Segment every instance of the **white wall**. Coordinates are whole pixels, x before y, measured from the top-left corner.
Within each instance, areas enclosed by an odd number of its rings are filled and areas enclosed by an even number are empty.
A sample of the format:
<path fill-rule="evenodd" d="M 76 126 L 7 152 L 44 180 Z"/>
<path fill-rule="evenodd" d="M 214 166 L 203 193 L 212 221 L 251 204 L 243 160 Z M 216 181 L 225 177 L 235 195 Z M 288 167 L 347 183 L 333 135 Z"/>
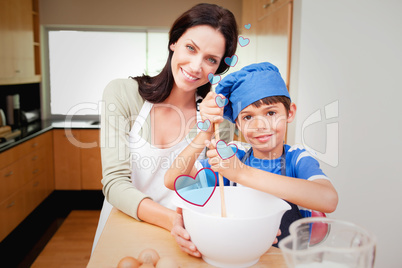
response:
<path fill-rule="evenodd" d="M 292 124 L 288 142 L 302 142 L 319 152 L 324 171 L 331 177 L 338 191 L 340 200 L 337 211 L 328 216 L 350 221 L 366 227 L 378 237 L 376 267 L 402 267 L 402 218 L 401 214 L 402 196 L 402 158 L 400 154 L 402 150 L 402 122 L 400 108 L 402 97 L 401 75 L 402 67 L 402 1 L 396 0 L 377 1 L 373 0 L 303 0 L 294 2 L 294 27 L 290 91 L 298 107 L 297 121 Z M 322 120 L 314 124 L 309 123 L 317 109 L 321 111 Z M 331 105 L 333 118 L 326 119 L 325 108 Z M 334 146 L 326 149 L 326 143 Z M 326 125 L 332 122 L 328 131 Z"/>

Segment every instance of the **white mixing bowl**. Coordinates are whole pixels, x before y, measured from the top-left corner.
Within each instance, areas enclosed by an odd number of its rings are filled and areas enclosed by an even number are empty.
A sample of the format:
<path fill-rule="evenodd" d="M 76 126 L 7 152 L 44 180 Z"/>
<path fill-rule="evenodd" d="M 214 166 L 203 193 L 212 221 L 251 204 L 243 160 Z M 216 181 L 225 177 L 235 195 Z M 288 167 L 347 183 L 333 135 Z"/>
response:
<path fill-rule="evenodd" d="M 248 187 L 224 187 L 224 194 L 226 206 L 227 217 L 221 217 L 221 204 L 219 187 L 217 187 L 211 198 L 205 206 L 201 207 L 190 204 L 177 196 L 174 200 L 175 204 L 183 209 L 183 218 L 185 226 L 191 237 L 191 239 L 201 253 L 203 260 L 212 265 L 219 267 L 248 267 L 258 262 L 260 257 L 270 248 L 277 234 L 283 214 L 290 209 L 290 205 L 281 199 L 266 193 L 249 188 Z M 185 197 L 191 195 L 198 195 L 202 196 L 207 192 L 211 192 L 206 188 L 190 190 L 181 196 Z"/>

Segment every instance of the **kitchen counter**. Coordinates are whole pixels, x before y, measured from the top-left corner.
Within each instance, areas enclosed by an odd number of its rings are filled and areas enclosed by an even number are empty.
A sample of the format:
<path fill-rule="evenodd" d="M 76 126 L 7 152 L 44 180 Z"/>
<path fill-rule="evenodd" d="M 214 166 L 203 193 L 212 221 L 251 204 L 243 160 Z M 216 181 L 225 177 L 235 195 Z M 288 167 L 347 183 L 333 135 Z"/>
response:
<path fill-rule="evenodd" d="M 21 134 L 12 139 L 0 143 L 0 153 L 1 153 L 18 145 L 33 138 L 46 132 L 53 129 L 64 129 L 68 128 L 75 129 L 99 129 L 100 125 L 99 121 L 93 120 L 74 120 L 70 121 L 60 120 L 43 120 L 37 121 L 32 123 L 27 126 L 20 129 Z"/>
<path fill-rule="evenodd" d="M 208 264 L 201 259 L 193 257 L 181 251 L 172 235 L 166 230 L 151 224 L 137 221 L 115 208 L 113 208 L 95 249 L 86 268 L 112 267 L 116 267 L 120 259 L 126 256 L 132 256 L 136 258 L 143 249 L 152 248 L 156 250 L 161 257 L 166 256 L 170 256 L 174 258 L 180 267 L 215 267 Z M 283 256 L 279 248 L 271 247 L 260 259 L 258 263 L 251 267 L 264 267 L 283 268 L 287 267 Z"/>

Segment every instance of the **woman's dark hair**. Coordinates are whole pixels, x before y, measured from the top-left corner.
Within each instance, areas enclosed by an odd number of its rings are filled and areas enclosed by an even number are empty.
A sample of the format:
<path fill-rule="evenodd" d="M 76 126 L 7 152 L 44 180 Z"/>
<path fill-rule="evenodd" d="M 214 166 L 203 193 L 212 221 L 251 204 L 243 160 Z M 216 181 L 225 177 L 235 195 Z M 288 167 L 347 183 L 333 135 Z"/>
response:
<path fill-rule="evenodd" d="M 174 52 L 170 50 L 170 45 L 176 43 L 178 40 L 189 28 L 200 25 L 207 25 L 219 31 L 225 37 L 225 52 L 216 73 L 221 74 L 227 71 L 229 67 L 224 61 L 224 57 L 232 57 L 235 53 L 237 46 L 238 31 L 236 21 L 234 15 L 229 10 L 214 4 L 198 4 L 181 15 L 173 24 L 169 33 L 169 41 L 168 45 L 169 53 L 166 64 L 163 69 L 158 75 L 151 77 L 147 75 L 140 76 L 133 78 L 139 83 L 139 94 L 145 99 L 153 103 L 159 103 L 165 100 L 170 94 L 173 86 L 174 80 L 171 68 L 171 60 Z M 199 96 L 204 97 L 210 90 L 211 86 L 210 82 L 198 88 L 197 92 Z"/>

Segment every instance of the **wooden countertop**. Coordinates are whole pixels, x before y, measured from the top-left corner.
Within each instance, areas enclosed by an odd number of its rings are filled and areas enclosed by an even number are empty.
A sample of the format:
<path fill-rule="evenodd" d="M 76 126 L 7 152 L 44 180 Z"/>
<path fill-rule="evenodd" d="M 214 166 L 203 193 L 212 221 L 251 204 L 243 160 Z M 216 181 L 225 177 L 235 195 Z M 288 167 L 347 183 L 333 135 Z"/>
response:
<path fill-rule="evenodd" d="M 88 264 L 87 268 L 112 267 L 116 267 L 120 259 L 126 256 L 132 256 L 136 258 L 143 249 L 148 248 L 152 248 L 156 250 L 160 256 L 173 256 L 181 268 L 192 267 L 215 267 L 208 264 L 201 259 L 193 257 L 181 251 L 170 233 L 164 229 L 144 222 L 140 222 L 113 208 L 102 234 Z M 287 268 L 286 264 L 281 252 L 278 248 L 272 247 L 260 258 L 259 262 L 252 267 L 261 267 Z"/>

